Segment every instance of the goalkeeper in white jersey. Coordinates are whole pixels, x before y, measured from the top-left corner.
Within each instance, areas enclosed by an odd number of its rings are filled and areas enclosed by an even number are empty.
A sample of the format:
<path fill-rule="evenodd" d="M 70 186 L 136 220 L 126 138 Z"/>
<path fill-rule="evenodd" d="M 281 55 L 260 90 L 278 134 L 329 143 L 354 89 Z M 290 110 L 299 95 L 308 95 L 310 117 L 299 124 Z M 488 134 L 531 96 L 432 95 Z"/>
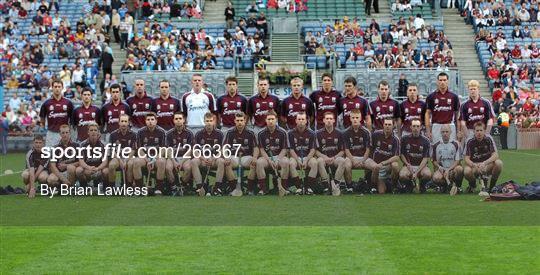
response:
<path fill-rule="evenodd" d="M 451 133 L 451 129 L 448 125 L 444 125 L 441 130 L 442 141 L 436 142 L 432 147 L 432 159 L 434 167 L 434 171 L 432 181 L 439 186 L 444 187 L 444 190 L 449 190 L 446 188 L 450 188 L 450 194 L 455 195 L 461 188 L 463 177 L 463 167 L 460 165 L 461 161 L 461 154 L 459 144 L 455 141 L 450 141 Z"/>

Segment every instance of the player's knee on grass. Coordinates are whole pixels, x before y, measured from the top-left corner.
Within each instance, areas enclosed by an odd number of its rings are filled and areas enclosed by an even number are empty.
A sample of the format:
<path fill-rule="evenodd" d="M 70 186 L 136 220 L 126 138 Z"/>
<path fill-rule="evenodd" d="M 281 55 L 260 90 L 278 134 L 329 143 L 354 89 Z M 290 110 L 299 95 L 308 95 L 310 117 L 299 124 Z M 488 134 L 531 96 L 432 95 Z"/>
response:
<path fill-rule="evenodd" d="M 409 169 L 405 166 L 399 171 L 399 176 L 400 180 L 406 180 L 410 179 L 411 174 L 410 173 Z"/>
<path fill-rule="evenodd" d="M 42 171 L 38 176 L 37 178 L 38 182 L 38 183 L 43 184 L 45 184 L 47 182 L 48 174 L 46 171 Z"/>
<path fill-rule="evenodd" d="M 439 184 L 443 182 L 444 181 L 442 173 L 438 171 L 437 171 L 433 174 L 432 179 L 432 181 L 435 183 Z"/>
<path fill-rule="evenodd" d="M 431 171 L 428 169 L 430 168 L 424 167 L 420 173 L 420 177 L 424 180 L 429 180 L 431 177 Z"/>
<path fill-rule="evenodd" d="M 29 174 L 28 169 L 25 169 L 22 173 L 21 175 L 23 179 L 23 182 L 26 184 L 30 183 L 28 182 L 29 180 Z"/>
<path fill-rule="evenodd" d="M 77 167 L 75 171 L 76 177 L 79 178 L 83 176 L 84 172 L 85 169 L 81 167 Z"/>

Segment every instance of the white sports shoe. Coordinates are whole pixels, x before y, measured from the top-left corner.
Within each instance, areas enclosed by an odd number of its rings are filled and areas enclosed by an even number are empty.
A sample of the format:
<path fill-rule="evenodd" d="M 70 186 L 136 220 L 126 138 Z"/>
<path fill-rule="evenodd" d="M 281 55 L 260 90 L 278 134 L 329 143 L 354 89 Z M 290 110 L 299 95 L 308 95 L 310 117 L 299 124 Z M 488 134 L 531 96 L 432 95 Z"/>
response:
<path fill-rule="evenodd" d="M 298 195 L 302 195 L 302 193 L 303 193 L 301 188 L 297 188 L 299 189 L 296 189 L 295 194 Z"/>
<path fill-rule="evenodd" d="M 312 189 L 310 188 L 308 188 L 306 192 L 307 195 L 313 195 L 314 193 Z"/>
<path fill-rule="evenodd" d="M 163 195 L 161 194 L 163 193 L 159 190 L 155 190 L 154 194 L 157 196 Z"/>

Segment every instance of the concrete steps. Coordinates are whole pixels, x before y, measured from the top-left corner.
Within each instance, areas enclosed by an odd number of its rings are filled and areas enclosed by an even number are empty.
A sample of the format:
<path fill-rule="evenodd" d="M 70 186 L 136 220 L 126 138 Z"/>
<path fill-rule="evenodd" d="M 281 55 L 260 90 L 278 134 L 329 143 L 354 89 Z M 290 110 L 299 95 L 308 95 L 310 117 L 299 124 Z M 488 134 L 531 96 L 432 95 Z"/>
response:
<path fill-rule="evenodd" d="M 225 23 L 225 18 L 224 13 L 225 9 L 227 6 L 228 0 L 218 0 L 212 1 L 206 0 L 204 6 L 203 15 L 203 19 L 205 23 Z M 238 13 L 243 11 L 240 11 L 236 10 L 237 14 Z"/>
<path fill-rule="evenodd" d="M 272 61 L 277 62 L 289 61 L 291 62 L 300 60 L 299 51 L 299 39 L 297 33 L 273 33 L 271 41 L 271 55 Z"/>
<path fill-rule="evenodd" d="M 253 93 L 253 73 L 249 72 L 250 73 L 244 72 L 240 72 L 237 77 L 238 81 L 238 91 L 243 95 L 247 97 L 251 96 Z"/>

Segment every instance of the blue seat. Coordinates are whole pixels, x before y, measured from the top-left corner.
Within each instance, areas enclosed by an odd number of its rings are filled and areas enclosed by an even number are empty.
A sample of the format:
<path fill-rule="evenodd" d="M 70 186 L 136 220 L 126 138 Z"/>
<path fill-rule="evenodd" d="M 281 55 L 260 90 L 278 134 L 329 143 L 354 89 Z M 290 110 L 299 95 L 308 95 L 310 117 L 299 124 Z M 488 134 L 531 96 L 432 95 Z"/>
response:
<path fill-rule="evenodd" d="M 326 57 L 324 56 L 318 56 L 317 59 L 317 68 L 320 69 L 325 69 L 327 66 L 326 61 Z"/>
<path fill-rule="evenodd" d="M 234 66 L 234 62 L 233 58 L 229 57 L 225 57 L 224 60 L 224 68 L 227 69 L 232 69 Z"/>

